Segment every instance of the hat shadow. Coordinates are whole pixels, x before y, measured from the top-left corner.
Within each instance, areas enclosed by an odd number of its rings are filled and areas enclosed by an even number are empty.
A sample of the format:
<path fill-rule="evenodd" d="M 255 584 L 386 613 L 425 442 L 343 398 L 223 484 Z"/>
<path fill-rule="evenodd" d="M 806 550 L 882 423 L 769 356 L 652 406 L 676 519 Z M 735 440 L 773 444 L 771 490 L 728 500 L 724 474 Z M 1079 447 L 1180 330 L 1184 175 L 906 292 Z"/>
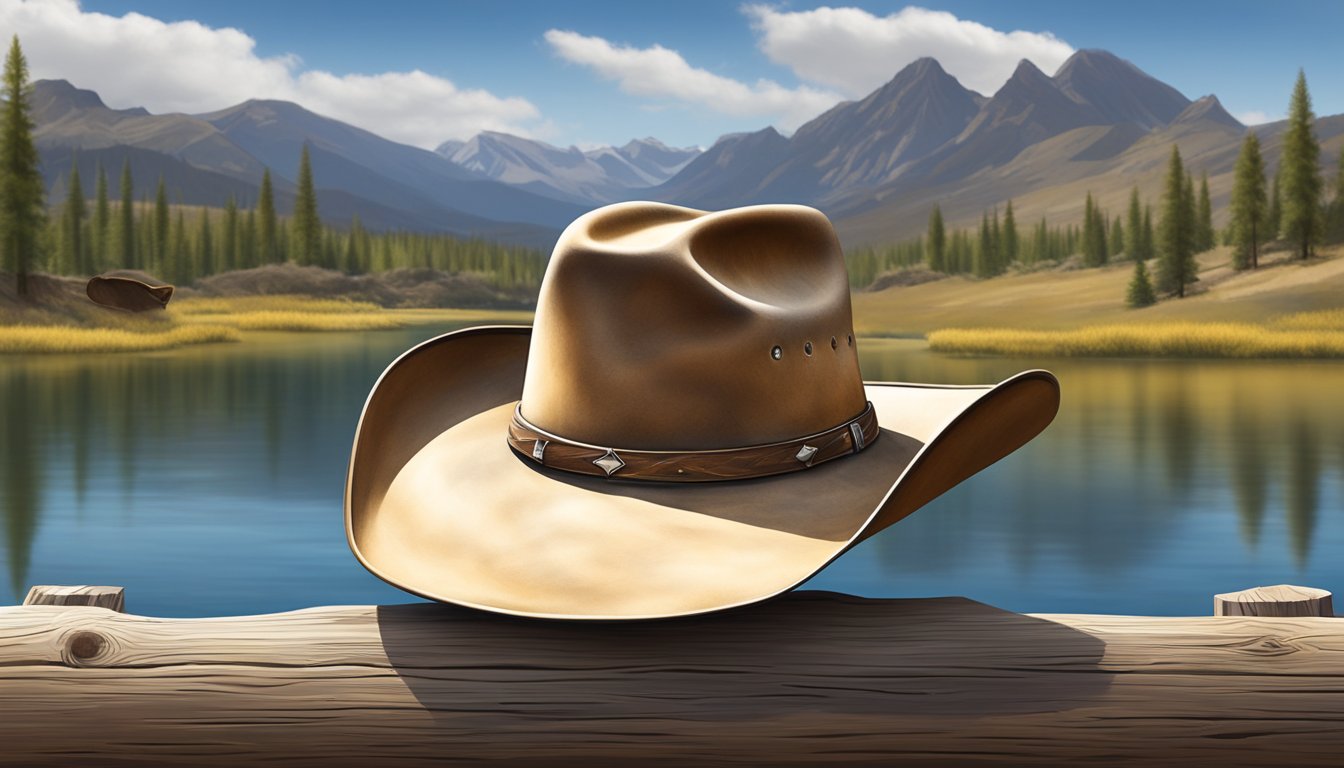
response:
<path fill-rule="evenodd" d="M 1095 637 L 1054 622 L 1006 611 L 964 598 L 874 600 L 824 592 L 804 591 L 729 611 L 683 618 L 625 622 L 585 622 L 526 619 L 433 603 L 378 607 L 378 627 L 388 660 L 422 707 L 446 725 L 524 731 L 578 719 L 595 728 L 637 731 L 652 720 L 674 719 L 694 730 L 760 722 L 827 723 L 834 730 L 837 717 L 954 716 L 958 719 L 1057 711 L 1086 705 L 1109 688 L 1113 676 L 1099 667 L 1105 644 Z"/>

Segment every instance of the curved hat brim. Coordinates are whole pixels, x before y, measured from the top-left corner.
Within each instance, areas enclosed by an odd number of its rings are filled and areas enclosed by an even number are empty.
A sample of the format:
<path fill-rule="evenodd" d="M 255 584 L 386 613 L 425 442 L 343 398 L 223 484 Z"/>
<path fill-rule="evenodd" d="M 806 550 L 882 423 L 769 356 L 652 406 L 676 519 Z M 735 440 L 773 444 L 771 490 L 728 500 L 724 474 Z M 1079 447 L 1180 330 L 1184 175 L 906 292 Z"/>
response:
<path fill-rule="evenodd" d="M 799 585 L 855 543 L 898 520 L 1031 439 L 1051 422 L 1059 405 L 1058 382 L 1046 371 L 1025 371 L 991 387 L 865 383 L 878 415 L 881 437 L 862 452 L 799 472 L 749 480 L 678 484 L 612 480 L 548 470 L 518 456 L 504 440 L 513 408 L 521 396 L 530 339 L 529 327 L 477 327 L 443 335 L 412 348 L 389 366 L 372 389 L 357 427 L 347 479 L 345 502 L 347 539 L 355 555 L 372 573 L 399 588 L 435 600 L 521 616 L 578 619 L 660 618 L 720 610 L 769 598 Z"/>

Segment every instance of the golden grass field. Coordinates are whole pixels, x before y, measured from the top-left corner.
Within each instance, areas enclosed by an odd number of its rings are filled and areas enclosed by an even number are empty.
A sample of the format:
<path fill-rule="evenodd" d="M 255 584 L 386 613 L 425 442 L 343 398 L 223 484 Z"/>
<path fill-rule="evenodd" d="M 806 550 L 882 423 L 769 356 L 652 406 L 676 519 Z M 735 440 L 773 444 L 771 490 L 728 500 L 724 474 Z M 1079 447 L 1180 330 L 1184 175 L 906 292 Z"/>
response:
<path fill-rule="evenodd" d="M 73 353 L 147 351 L 176 348 L 184 345 L 239 341 L 247 331 L 356 331 L 392 329 L 427 323 L 530 323 L 530 311 L 445 309 L 389 310 L 370 303 L 345 300 L 276 295 L 236 297 L 188 297 L 172 302 L 166 311 L 128 314 L 91 307 L 69 315 L 54 311 L 15 312 L 0 317 L 0 353 Z"/>
<path fill-rule="evenodd" d="M 1183 299 L 1165 299 L 1152 307 L 1136 310 L 1126 308 L 1123 300 L 1133 267 L 1128 261 L 1098 269 L 1012 274 L 984 281 L 960 277 L 854 296 L 855 328 L 863 336 L 927 337 L 931 350 L 945 353 L 1020 356 L 1344 357 L 1344 249 L 1331 247 L 1309 261 L 1296 261 L 1283 251 L 1266 256 L 1258 270 L 1238 273 L 1230 268 L 1230 249 L 1221 247 L 1200 256 L 1200 280 L 1194 286 L 1195 293 Z"/>
<path fill-rule="evenodd" d="M 11 325 L 0 328 L 0 353 L 80 353 L 103 352 L 134 352 L 166 349 L 195 344 L 237 341 L 239 337 L 237 329 L 221 326 L 179 326 L 158 330 L 139 331 L 120 328 L 94 328 L 70 326 L 49 326 Z"/>
<path fill-rule="evenodd" d="M 944 329 L 929 334 L 928 343 L 931 351 L 955 354 L 986 354 L 1023 357 L 1061 356 L 1136 357 L 1313 358 L 1344 358 L 1344 331 L 1336 327 L 1310 330 L 1284 330 L 1243 323 L 1216 323 L 1175 322 L 1156 324 L 1118 324 L 1087 326 L 1078 330 Z"/>
<path fill-rule="evenodd" d="M 170 305 L 167 311 L 169 318 L 183 325 L 229 327 L 240 330 L 297 331 L 337 331 L 380 330 L 403 327 L 410 324 L 408 320 L 371 303 L 334 299 L 321 299 L 292 296 L 249 296 L 222 298 L 189 298 Z"/>

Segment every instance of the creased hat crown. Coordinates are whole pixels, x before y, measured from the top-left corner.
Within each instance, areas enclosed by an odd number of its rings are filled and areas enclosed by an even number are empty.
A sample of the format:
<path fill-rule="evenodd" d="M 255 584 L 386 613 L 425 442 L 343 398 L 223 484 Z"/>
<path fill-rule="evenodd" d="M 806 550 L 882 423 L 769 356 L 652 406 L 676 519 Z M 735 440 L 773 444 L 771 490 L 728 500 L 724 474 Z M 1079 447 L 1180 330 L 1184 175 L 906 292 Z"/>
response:
<path fill-rule="evenodd" d="M 576 442 L 644 450 L 714 450 L 784 441 L 830 429 L 860 414 L 866 403 L 853 334 L 849 286 L 840 245 L 827 218 L 813 208 L 791 205 L 754 206 L 713 213 L 657 203 L 619 203 L 592 211 L 571 224 L 559 238 L 540 290 L 520 411 L 532 424 Z"/>

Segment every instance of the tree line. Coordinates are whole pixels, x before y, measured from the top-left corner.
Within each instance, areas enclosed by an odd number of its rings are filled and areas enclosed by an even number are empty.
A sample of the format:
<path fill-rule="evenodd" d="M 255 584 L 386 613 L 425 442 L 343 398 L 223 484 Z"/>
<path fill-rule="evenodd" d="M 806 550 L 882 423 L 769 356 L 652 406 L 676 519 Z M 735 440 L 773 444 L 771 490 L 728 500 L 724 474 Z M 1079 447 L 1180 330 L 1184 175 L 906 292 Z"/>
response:
<path fill-rule="evenodd" d="M 344 229 L 325 225 L 319 214 L 307 145 L 301 151 L 299 178 L 293 216 L 278 216 L 269 168 L 264 170 L 256 205 L 243 209 L 232 196 L 223 208 L 170 205 L 164 180 L 160 177 L 153 202 L 132 200 L 133 173 L 129 163 L 121 168 L 119 201 L 110 201 L 106 171 L 99 166 L 91 212 L 85 198 L 77 163 L 71 169 L 64 202 L 48 221 L 43 235 L 46 270 L 55 274 L 86 276 L 110 269 L 140 269 L 180 285 L 217 273 L 290 262 L 359 274 L 403 268 L 429 268 L 443 271 L 479 273 L 493 287 L 533 289 L 539 285 L 546 258 L 537 250 L 441 234 L 368 231 L 356 213 Z"/>
<path fill-rule="evenodd" d="M 142 270 L 179 285 L 220 272 L 288 262 L 356 273 L 378 272 L 401 268 L 430 268 L 444 271 L 478 273 L 494 288 L 536 290 L 544 271 L 546 255 L 537 250 L 442 234 L 367 231 L 356 213 L 345 228 L 325 224 L 320 217 L 308 146 L 302 147 L 293 214 L 278 215 L 270 170 L 264 169 L 255 206 L 243 208 L 233 197 L 221 208 L 172 205 L 162 176 L 153 201 L 133 199 L 134 175 L 128 160 L 120 170 L 117 199 L 113 201 L 105 168 L 97 167 L 92 201 L 87 199 L 77 162 L 72 164 L 63 203 L 49 212 L 28 103 L 28 66 L 16 35 L 5 59 L 0 110 L 0 244 L 5 264 L 15 276 L 17 294 L 27 295 L 29 273 L 40 268 L 55 274 L 86 276 L 113 269 Z"/>
<path fill-rule="evenodd" d="M 846 257 L 853 286 L 867 286 L 879 275 L 890 270 L 920 266 L 946 274 L 990 278 L 1014 269 L 1029 269 L 1040 264 L 1056 264 L 1071 256 L 1080 254 L 1083 266 L 1101 266 L 1122 258 L 1152 259 L 1156 249 L 1151 205 L 1143 204 L 1136 186 L 1131 192 L 1127 215 L 1111 217 L 1087 192 L 1083 223 L 1051 225 L 1045 216 L 1029 226 L 1018 225 L 1012 200 L 1007 200 L 1002 216 L 998 208 L 984 211 L 978 229 L 949 230 L 938 204 L 933 205 L 926 234 L 885 247 L 866 247 L 851 251 Z"/>
<path fill-rule="evenodd" d="M 1312 129 L 1315 120 L 1304 73 L 1300 70 L 1291 97 L 1280 162 L 1272 181 L 1268 183 L 1258 135 L 1248 131 L 1236 162 L 1227 225 L 1221 233 L 1215 230 L 1207 172 L 1196 184 L 1176 145 L 1172 145 L 1154 226 L 1154 207 L 1142 200 L 1137 187 L 1132 188 L 1125 214 L 1111 217 L 1087 191 L 1082 223 L 1050 226 L 1044 217 L 1027 232 L 1021 231 L 1009 199 L 1001 219 L 997 208 L 983 212 L 978 229 L 948 230 L 938 203 L 930 213 L 924 235 L 885 247 L 863 247 L 846 254 L 852 285 L 864 287 L 886 271 L 919 266 L 947 274 L 989 278 L 1014 268 L 1028 269 L 1039 263 L 1057 263 L 1077 254 L 1084 266 L 1099 267 L 1121 258 L 1134 261 L 1134 273 L 1127 287 L 1126 302 L 1131 308 L 1151 305 L 1162 295 L 1184 298 L 1190 285 L 1198 280 L 1195 256 L 1221 243 L 1232 247 L 1232 265 L 1237 270 L 1256 269 L 1265 243 L 1285 242 L 1301 260 L 1311 257 L 1317 245 L 1344 242 L 1344 151 L 1340 157 L 1333 199 L 1327 202 L 1319 167 L 1320 147 Z M 1157 259 L 1152 274 L 1147 263 Z"/>

